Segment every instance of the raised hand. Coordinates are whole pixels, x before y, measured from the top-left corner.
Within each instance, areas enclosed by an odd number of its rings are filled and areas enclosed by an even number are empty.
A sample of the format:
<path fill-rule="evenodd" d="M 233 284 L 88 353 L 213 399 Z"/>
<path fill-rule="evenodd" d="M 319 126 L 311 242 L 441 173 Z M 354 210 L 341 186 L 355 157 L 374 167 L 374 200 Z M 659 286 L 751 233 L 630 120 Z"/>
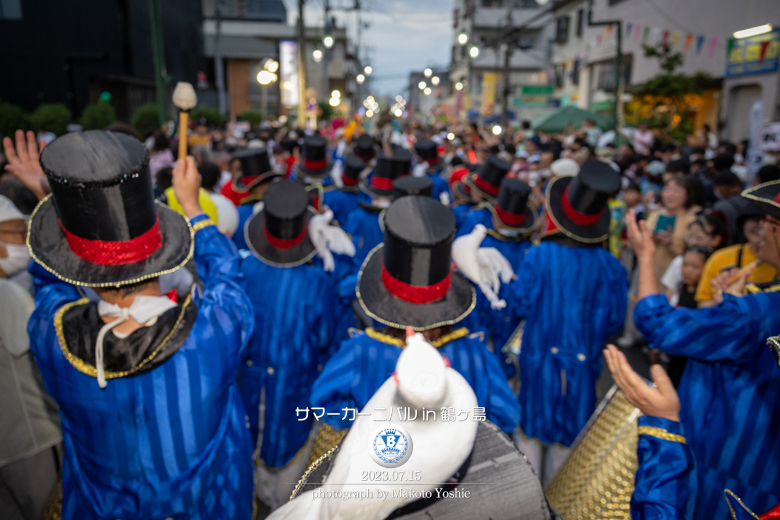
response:
<path fill-rule="evenodd" d="M 174 194 L 181 205 L 185 214 L 189 219 L 203 211 L 199 203 L 199 192 L 201 185 L 201 176 L 198 171 L 193 156 L 187 156 L 187 158 L 177 160 L 173 173 L 172 183 L 174 190 Z"/>
<path fill-rule="evenodd" d="M 36 143 L 35 135 L 31 130 L 26 133 L 18 129 L 15 134 L 15 143 L 8 137 L 3 138 L 3 145 L 4 153 L 8 162 L 5 169 L 17 178 L 41 200 L 51 191 L 48 182 L 39 161 L 39 156 L 45 145 L 45 141 L 41 140 L 40 143 Z"/>
<path fill-rule="evenodd" d="M 629 211 L 626 221 L 628 239 L 636 255 L 640 259 L 651 259 L 654 255 L 656 247 L 653 238 L 653 234 L 648 230 L 646 222 L 643 220 L 637 223 L 636 216 L 633 209 Z"/>

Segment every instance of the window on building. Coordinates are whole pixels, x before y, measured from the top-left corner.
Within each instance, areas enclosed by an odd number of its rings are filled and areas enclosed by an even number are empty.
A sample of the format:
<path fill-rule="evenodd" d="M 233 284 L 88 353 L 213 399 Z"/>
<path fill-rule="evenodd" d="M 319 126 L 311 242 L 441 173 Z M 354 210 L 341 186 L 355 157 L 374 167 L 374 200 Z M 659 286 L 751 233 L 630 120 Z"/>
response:
<path fill-rule="evenodd" d="M 583 33 L 584 15 L 584 11 L 585 10 L 581 9 L 577 12 L 576 35 L 578 37 L 582 37 Z"/>
<path fill-rule="evenodd" d="M 571 83 L 574 85 L 579 85 L 580 74 L 580 70 L 581 62 L 579 58 L 577 58 L 574 63 L 571 73 Z"/>
<path fill-rule="evenodd" d="M 557 19 L 556 26 L 556 34 L 555 41 L 558 43 L 564 43 L 568 41 L 569 25 L 569 16 L 565 16 Z"/>
<path fill-rule="evenodd" d="M 594 66 L 596 83 L 596 89 L 612 94 L 615 90 L 615 65 L 614 60 L 611 60 L 599 63 Z M 632 55 L 624 55 L 621 67 L 621 80 L 624 86 L 630 83 L 632 67 Z"/>
<path fill-rule="evenodd" d="M 0 19 L 5 20 L 22 20 L 22 11 L 21 0 L 0 0 Z"/>

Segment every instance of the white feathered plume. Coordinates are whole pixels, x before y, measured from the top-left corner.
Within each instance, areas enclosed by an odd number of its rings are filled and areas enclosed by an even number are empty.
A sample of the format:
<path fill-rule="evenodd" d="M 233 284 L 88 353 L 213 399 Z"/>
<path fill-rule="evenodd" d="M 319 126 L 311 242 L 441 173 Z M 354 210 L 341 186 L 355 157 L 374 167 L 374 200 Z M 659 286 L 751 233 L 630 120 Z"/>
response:
<path fill-rule="evenodd" d="M 334 216 L 332 210 L 328 209 L 325 213 L 313 216 L 309 221 L 308 230 L 309 236 L 319 256 L 322 260 L 324 264 L 324 270 L 331 273 L 335 268 L 335 262 L 332 253 L 343 254 L 351 257 L 355 255 L 355 248 L 353 242 L 345 232 L 340 228 L 329 225 Z"/>
<path fill-rule="evenodd" d="M 479 223 L 471 233 L 454 240 L 452 248 L 452 259 L 463 275 L 477 285 L 490 302 L 492 309 L 499 310 L 506 306 L 506 301 L 498 298 L 498 293 L 501 283 L 509 283 L 514 276 L 514 272 L 508 260 L 495 248 L 484 248 L 480 246 L 487 233 L 486 228 Z"/>

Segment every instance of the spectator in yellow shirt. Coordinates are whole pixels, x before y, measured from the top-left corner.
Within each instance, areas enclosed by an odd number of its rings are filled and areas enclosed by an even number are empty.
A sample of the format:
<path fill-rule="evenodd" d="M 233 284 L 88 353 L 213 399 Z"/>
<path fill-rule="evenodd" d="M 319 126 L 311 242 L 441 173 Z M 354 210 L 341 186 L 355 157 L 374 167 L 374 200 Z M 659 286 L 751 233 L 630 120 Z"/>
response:
<path fill-rule="evenodd" d="M 757 261 L 756 251 L 763 240 L 760 231 L 760 215 L 750 213 L 740 217 L 739 223 L 748 242 L 744 244 L 736 244 L 722 249 L 714 253 L 707 261 L 696 291 L 695 297 L 699 308 L 716 306 L 717 302 L 711 285 L 712 280 L 722 272 L 736 268 L 740 269 Z M 767 264 L 759 262 L 748 278 L 749 282 L 760 283 L 769 282 L 776 279 L 778 273 L 774 268 Z"/>

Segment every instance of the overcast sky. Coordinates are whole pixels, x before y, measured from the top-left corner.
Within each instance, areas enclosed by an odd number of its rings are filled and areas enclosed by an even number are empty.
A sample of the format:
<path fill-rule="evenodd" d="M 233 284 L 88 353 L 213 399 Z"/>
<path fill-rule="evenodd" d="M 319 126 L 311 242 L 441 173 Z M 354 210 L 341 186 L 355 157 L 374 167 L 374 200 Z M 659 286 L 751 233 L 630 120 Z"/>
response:
<path fill-rule="evenodd" d="M 368 49 L 369 62 L 373 68 L 373 89 L 378 93 L 391 95 L 406 94 L 403 90 L 408 84 L 408 73 L 412 70 L 421 70 L 428 66 L 445 66 L 449 63 L 452 38 L 452 18 L 454 0 L 361 0 L 362 20 L 372 25 L 363 31 L 363 47 Z M 347 26 L 350 39 L 356 39 L 357 20 L 354 12 L 345 13 L 340 7 L 354 6 L 354 0 L 330 0 L 332 9 L 339 26 Z M 324 0 L 306 0 L 304 15 L 306 26 L 322 24 L 324 17 Z M 295 24 L 297 17 L 297 0 L 284 0 L 288 13 L 288 23 Z M 367 55 L 362 51 L 361 56 Z"/>

